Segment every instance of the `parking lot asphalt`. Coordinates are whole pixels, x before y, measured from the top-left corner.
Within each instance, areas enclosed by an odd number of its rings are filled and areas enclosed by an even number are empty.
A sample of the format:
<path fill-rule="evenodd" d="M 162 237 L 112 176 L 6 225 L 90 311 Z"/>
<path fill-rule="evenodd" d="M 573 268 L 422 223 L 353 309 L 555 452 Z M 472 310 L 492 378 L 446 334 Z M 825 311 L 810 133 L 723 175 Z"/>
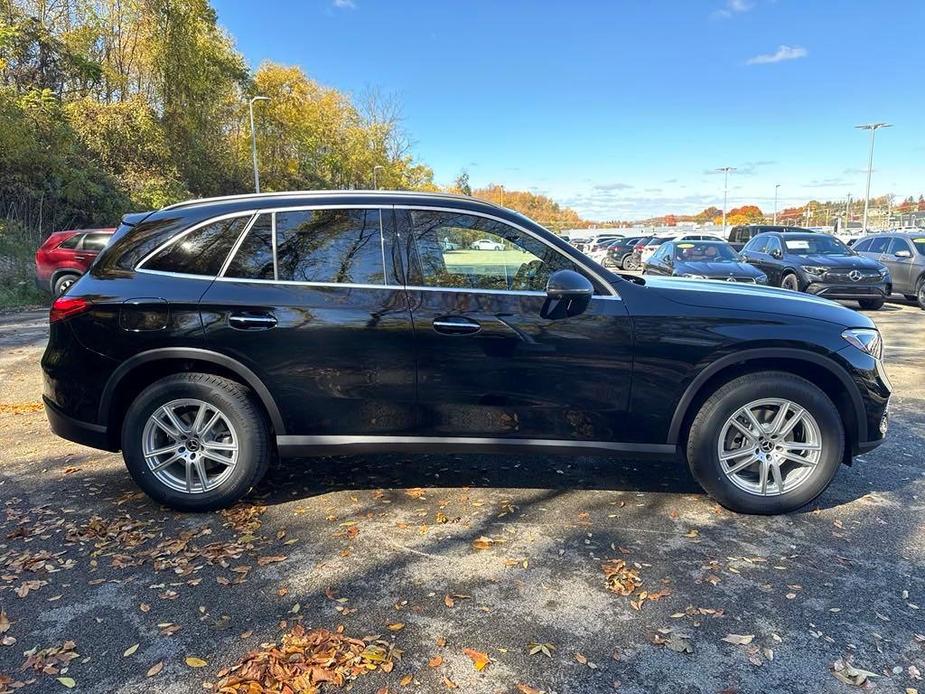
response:
<path fill-rule="evenodd" d="M 895 386 L 892 427 L 887 443 L 840 470 L 830 489 L 805 511 L 780 518 L 733 515 L 705 497 L 681 465 L 596 458 L 432 455 L 418 458 L 378 455 L 292 461 L 274 468 L 246 503 L 230 512 L 188 516 L 163 509 L 139 493 L 118 456 L 88 449 L 53 437 L 41 410 L 39 361 L 46 336 L 44 311 L 0 315 L 0 649 L 0 692 L 24 683 L 23 692 L 201 692 L 219 682 L 219 672 L 262 644 L 279 642 L 295 623 L 394 645 L 387 662 L 347 686 L 353 692 L 667 692 L 843 692 L 867 678 L 878 691 L 925 690 L 925 481 L 925 311 L 899 302 L 870 314 L 885 334 L 887 370 Z"/>

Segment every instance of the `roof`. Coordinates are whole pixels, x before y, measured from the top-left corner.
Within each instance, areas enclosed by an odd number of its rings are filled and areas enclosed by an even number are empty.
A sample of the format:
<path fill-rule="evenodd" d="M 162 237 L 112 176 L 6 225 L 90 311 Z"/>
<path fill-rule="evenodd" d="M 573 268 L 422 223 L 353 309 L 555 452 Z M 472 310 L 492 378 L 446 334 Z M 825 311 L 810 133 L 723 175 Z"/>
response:
<path fill-rule="evenodd" d="M 460 194 L 396 190 L 307 190 L 305 191 L 288 191 L 234 195 L 205 198 L 192 199 L 167 206 L 163 210 L 169 210 L 206 204 L 226 202 L 277 200 L 288 198 L 334 197 L 365 198 L 372 199 L 402 197 L 462 201 L 484 205 L 500 209 L 505 209 L 492 202 Z"/>

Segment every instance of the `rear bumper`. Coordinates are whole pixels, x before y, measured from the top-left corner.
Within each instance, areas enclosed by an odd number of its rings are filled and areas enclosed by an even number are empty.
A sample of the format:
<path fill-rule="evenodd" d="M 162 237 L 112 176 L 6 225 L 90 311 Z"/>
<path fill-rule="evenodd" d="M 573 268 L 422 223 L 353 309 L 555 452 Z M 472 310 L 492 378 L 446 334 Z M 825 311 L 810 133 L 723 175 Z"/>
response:
<path fill-rule="evenodd" d="M 46 415 L 52 430 L 55 434 L 70 441 L 94 448 L 111 451 L 115 451 L 119 449 L 113 446 L 110 440 L 106 426 L 80 421 L 63 413 L 55 404 L 45 396 L 43 396 Z"/>

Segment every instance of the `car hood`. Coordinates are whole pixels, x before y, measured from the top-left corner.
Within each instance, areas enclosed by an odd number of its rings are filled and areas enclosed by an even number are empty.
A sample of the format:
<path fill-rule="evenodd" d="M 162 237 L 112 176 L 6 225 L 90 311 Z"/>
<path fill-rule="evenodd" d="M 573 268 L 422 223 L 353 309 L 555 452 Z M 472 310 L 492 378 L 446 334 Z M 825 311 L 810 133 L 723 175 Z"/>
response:
<path fill-rule="evenodd" d="M 674 271 L 679 274 L 697 274 L 715 277 L 757 277 L 764 274 L 747 263 L 737 262 L 689 262 L 677 261 L 674 267 Z"/>
<path fill-rule="evenodd" d="M 811 255 L 801 256 L 794 256 L 802 265 L 821 266 L 832 268 L 857 269 L 864 270 L 877 270 L 882 266 L 879 262 L 870 258 L 858 255 L 851 256 Z"/>
<path fill-rule="evenodd" d="M 822 320 L 846 327 L 874 328 L 874 323 L 864 315 L 832 301 L 811 295 L 777 288 L 721 281 L 654 277 L 646 275 L 646 287 L 677 303 L 692 306 L 721 309 L 730 309 L 762 313 L 778 314 Z"/>

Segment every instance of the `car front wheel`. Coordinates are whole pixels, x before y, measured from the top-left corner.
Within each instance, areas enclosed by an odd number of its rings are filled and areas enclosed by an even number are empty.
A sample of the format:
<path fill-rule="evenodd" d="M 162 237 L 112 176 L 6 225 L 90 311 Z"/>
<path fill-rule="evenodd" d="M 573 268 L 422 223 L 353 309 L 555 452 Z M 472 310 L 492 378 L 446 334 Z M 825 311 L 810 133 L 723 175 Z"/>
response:
<path fill-rule="evenodd" d="M 187 511 L 206 511 L 229 506 L 243 496 L 262 478 L 268 466 L 270 454 L 268 427 L 262 411 L 247 388 L 236 382 L 211 374 L 183 373 L 166 377 L 149 386 L 131 404 L 125 416 L 122 433 L 123 458 L 133 479 L 154 500 L 176 509 Z"/>
<path fill-rule="evenodd" d="M 799 283 L 799 279 L 796 275 L 792 273 L 788 273 L 782 278 L 781 283 L 781 288 L 793 291 L 800 291 Z"/>
<path fill-rule="evenodd" d="M 780 372 L 765 372 L 739 377 L 722 386 L 703 403 L 691 426 L 687 446 L 687 457 L 693 475 L 706 491 L 723 506 L 742 513 L 763 514 L 788 513 L 808 504 L 823 492 L 832 480 L 842 459 L 845 439 L 844 429 L 838 409 L 823 391 L 799 376 Z"/>

